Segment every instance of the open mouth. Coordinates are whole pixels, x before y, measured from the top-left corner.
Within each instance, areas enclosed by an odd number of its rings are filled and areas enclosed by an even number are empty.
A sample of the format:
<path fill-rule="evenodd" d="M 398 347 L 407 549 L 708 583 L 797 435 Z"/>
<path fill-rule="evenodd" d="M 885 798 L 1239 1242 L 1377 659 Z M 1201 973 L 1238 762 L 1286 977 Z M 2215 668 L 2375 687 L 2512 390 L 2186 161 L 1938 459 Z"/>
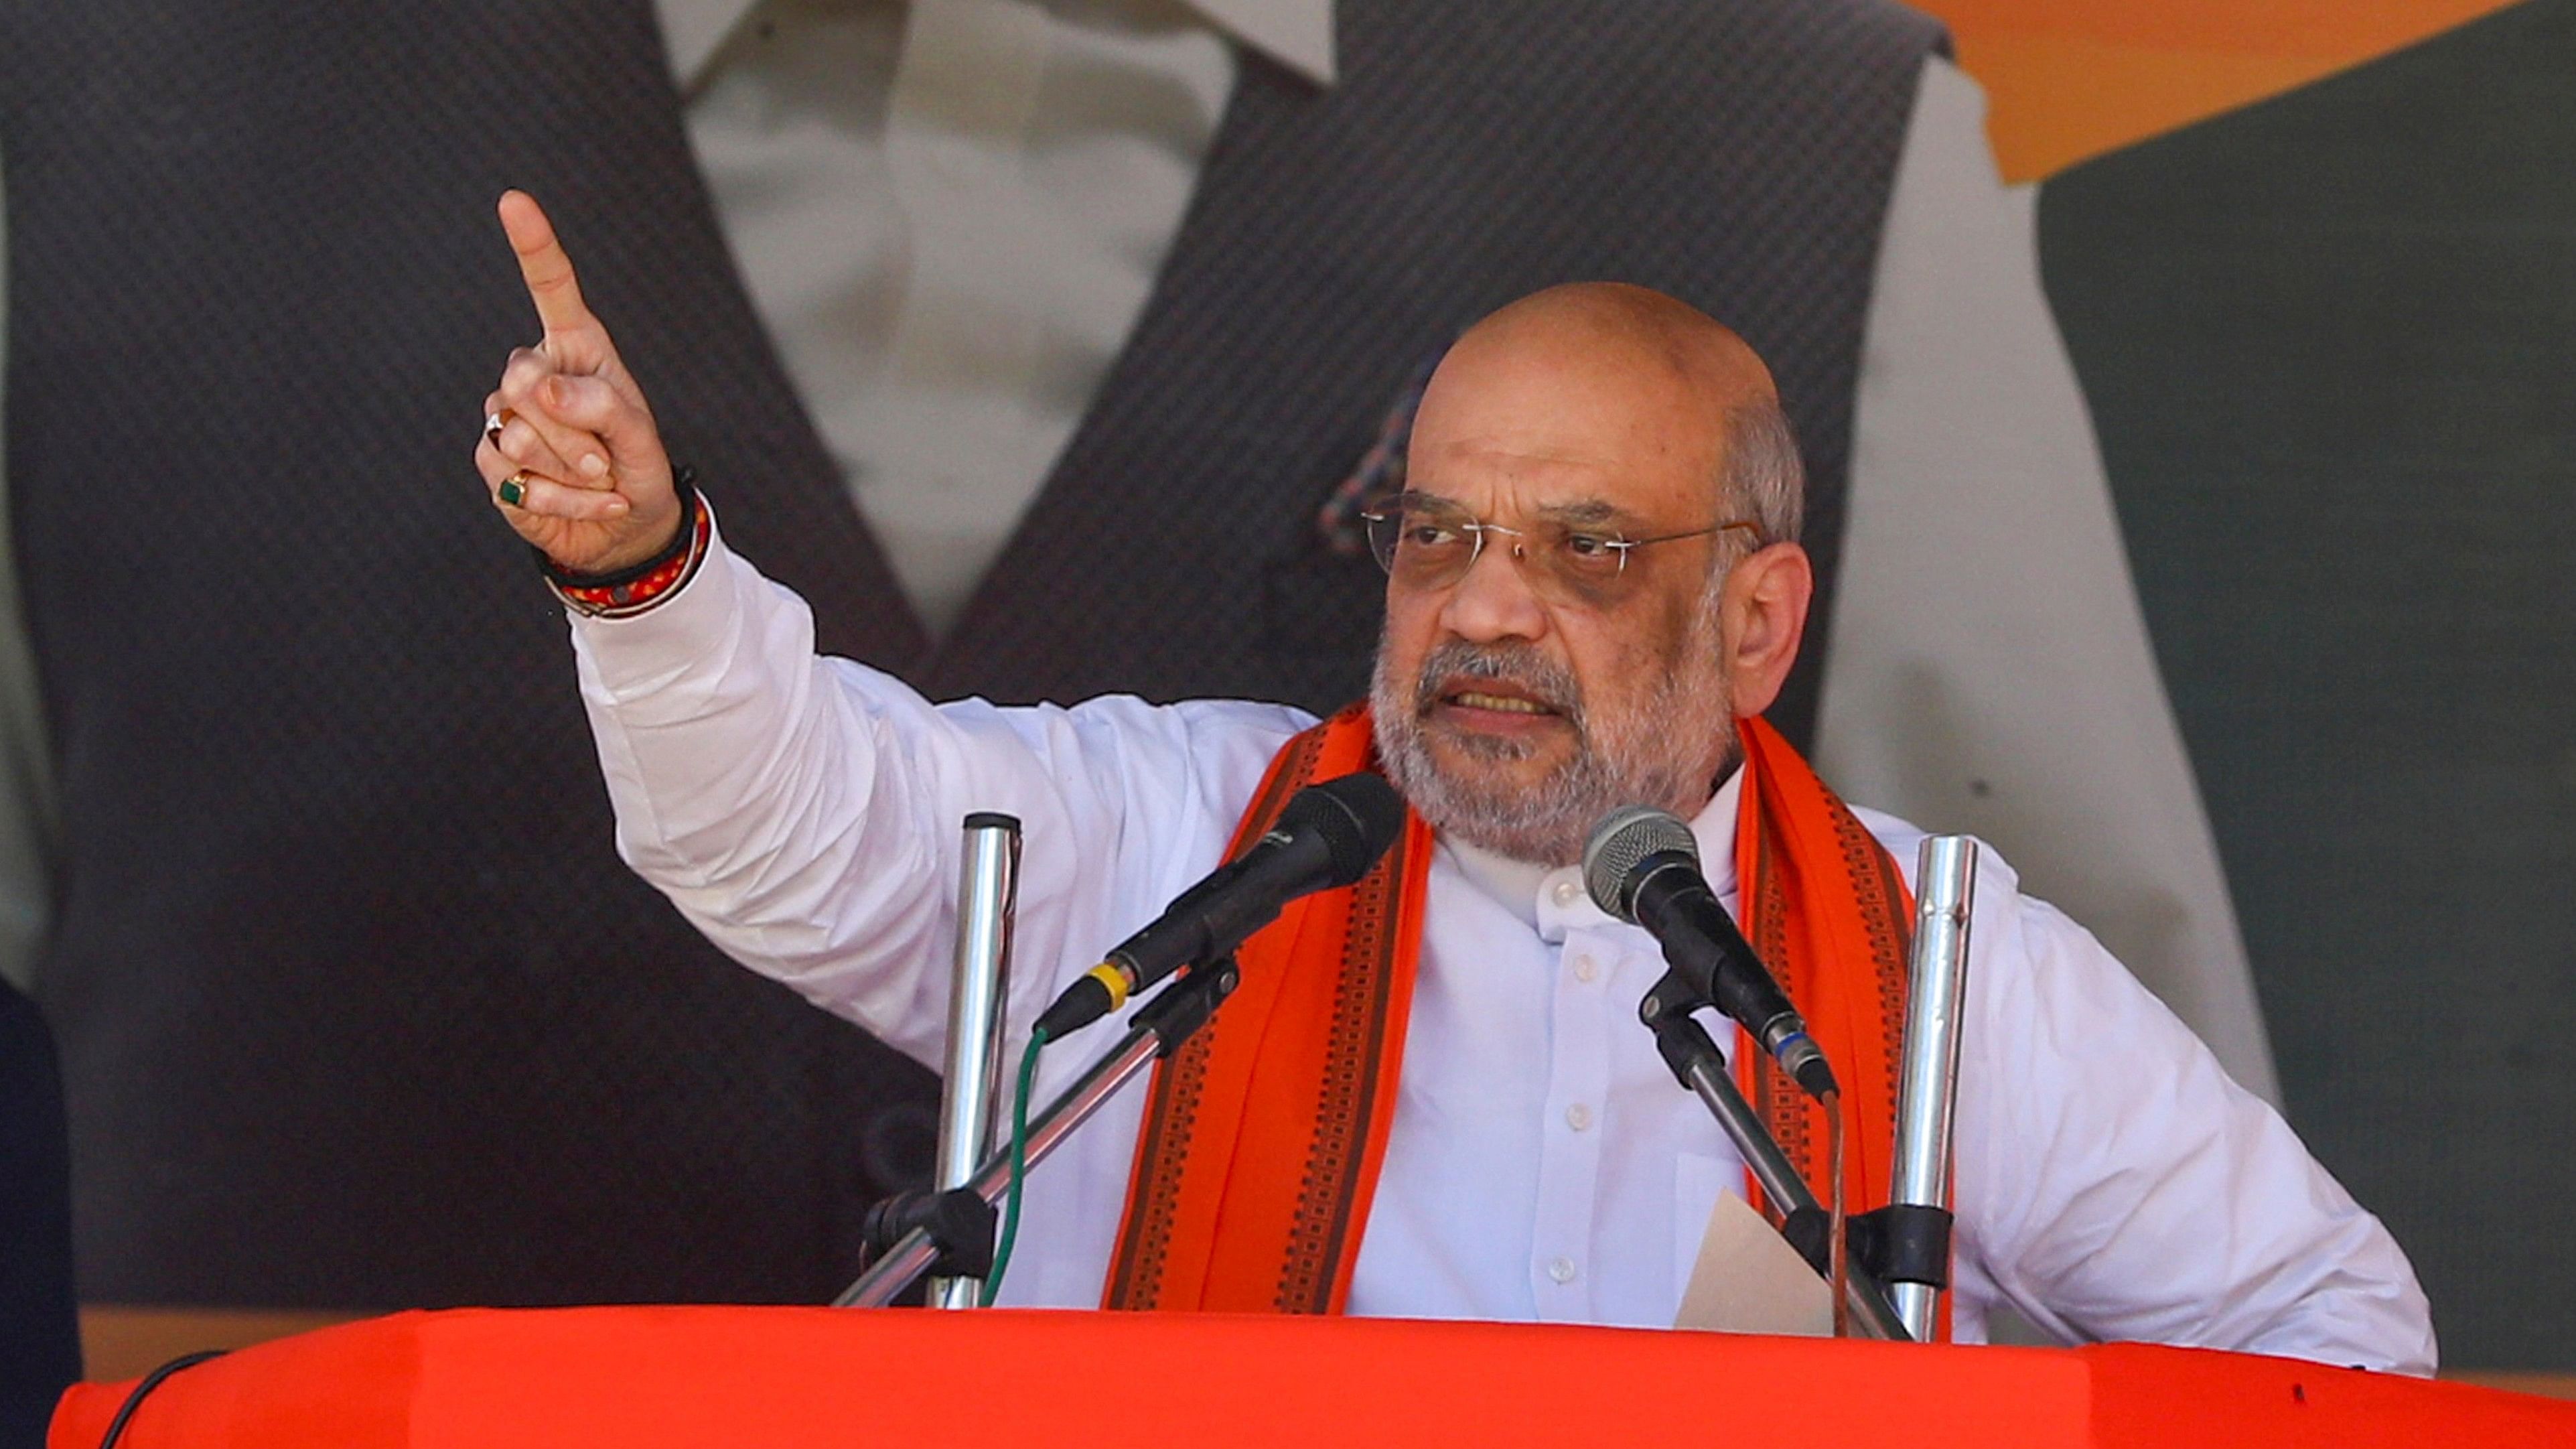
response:
<path fill-rule="evenodd" d="M 1432 696 L 1440 712 L 1454 721 L 1476 727 L 1507 729 L 1526 728 L 1564 719 L 1568 711 L 1513 681 L 1484 678 L 1451 678 Z"/>
<path fill-rule="evenodd" d="M 1536 700 L 1515 696 L 1467 690 L 1453 693 L 1444 697 L 1447 703 L 1473 709 L 1533 715 L 1554 714 L 1554 710 Z"/>

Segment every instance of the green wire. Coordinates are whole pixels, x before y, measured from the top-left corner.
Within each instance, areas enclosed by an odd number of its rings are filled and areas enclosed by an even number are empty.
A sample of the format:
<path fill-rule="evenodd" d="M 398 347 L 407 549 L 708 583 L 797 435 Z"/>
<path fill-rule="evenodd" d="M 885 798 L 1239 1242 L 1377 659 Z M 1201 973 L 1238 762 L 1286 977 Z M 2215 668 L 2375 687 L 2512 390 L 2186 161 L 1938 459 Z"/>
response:
<path fill-rule="evenodd" d="M 1039 1053 L 1048 1040 L 1046 1031 L 1035 1030 L 1020 1063 L 1013 1105 L 1010 1145 L 1010 1170 L 1003 1220 L 991 1270 L 984 1280 L 978 1306 L 989 1308 L 995 1304 L 1013 1249 L 1020 1219 L 1026 1160 L 1028 1106 Z"/>

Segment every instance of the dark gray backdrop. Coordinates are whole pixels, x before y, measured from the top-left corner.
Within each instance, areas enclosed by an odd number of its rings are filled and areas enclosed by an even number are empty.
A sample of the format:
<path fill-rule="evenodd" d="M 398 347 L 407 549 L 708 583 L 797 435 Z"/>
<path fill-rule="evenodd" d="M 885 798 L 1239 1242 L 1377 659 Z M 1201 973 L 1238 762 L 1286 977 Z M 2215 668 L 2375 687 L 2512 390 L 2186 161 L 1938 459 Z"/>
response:
<path fill-rule="evenodd" d="M 2560 1241 L 2576 1190 L 2576 508 L 2576 2 L 2536 0 L 2357 71 L 2077 168 L 2044 187 L 2041 212 L 2045 275 L 2094 411 L 2159 657 L 2204 788 L 2254 965 L 2292 1119 L 2317 1152 L 2409 1247 L 2431 1295 L 2449 1365 L 2562 1369 L 2576 1364 L 2576 1252 Z"/>

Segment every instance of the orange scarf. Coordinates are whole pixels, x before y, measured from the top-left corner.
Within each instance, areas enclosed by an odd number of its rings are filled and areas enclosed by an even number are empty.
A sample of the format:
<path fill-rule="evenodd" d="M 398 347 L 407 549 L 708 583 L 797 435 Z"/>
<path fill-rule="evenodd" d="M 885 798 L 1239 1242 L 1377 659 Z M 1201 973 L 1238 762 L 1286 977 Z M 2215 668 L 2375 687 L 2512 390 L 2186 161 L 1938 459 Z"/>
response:
<path fill-rule="evenodd" d="M 1757 717 L 1738 721 L 1744 760 L 1737 827 L 1738 915 L 1748 942 L 1777 979 L 1835 1069 L 1843 1106 L 1850 1208 L 1857 1215 L 1889 1201 L 1906 1003 L 1913 904 L 1896 862 L 1775 729 Z M 1739 1086 L 1821 1202 L 1829 1198 L 1829 1128 L 1822 1105 L 1799 1089 L 1766 1053 L 1745 1048 L 1741 1034 L 1733 1059 Z"/>
<path fill-rule="evenodd" d="M 1355 887 L 1303 897 L 1237 952 L 1243 983 L 1204 1030 L 1157 1068 L 1103 1304 L 1108 1308 L 1303 1313 L 1343 1312 L 1393 1114 L 1433 842 L 1428 825 L 1412 814 L 1398 843 Z M 1745 760 L 1737 850 L 1748 938 L 1772 967 L 1841 1077 L 1855 1213 L 1886 1202 L 1911 911 L 1896 864 L 1768 724 L 1741 721 Z M 1298 788 L 1376 765 L 1367 710 L 1357 705 L 1292 739 L 1273 761 L 1229 849 L 1229 858 L 1259 839 Z M 1822 1198 L 1828 1146 L 1820 1109 L 1740 1039 L 1734 1056 L 1748 1096 Z"/>

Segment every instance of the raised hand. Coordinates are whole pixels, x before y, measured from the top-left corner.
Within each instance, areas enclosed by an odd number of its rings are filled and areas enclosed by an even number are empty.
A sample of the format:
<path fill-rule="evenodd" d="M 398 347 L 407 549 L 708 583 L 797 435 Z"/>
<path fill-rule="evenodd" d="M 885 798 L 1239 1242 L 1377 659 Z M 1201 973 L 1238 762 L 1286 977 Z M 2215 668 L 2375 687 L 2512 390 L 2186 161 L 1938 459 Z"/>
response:
<path fill-rule="evenodd" d="M 487 405 L 487 431 L 474 456 L 496 507 L 515 530 L 563 568 L 580 573 L 609 573 L 650 558 L 673 538 L 681 515 L 670 466 L 645 398 L 618 356 L 606 329 L 584 304 L 572 266 L 542 209 L 525 192 L 504 193 L 497 208 L 544 330 L 538 346 L 514 350 Z"/>

